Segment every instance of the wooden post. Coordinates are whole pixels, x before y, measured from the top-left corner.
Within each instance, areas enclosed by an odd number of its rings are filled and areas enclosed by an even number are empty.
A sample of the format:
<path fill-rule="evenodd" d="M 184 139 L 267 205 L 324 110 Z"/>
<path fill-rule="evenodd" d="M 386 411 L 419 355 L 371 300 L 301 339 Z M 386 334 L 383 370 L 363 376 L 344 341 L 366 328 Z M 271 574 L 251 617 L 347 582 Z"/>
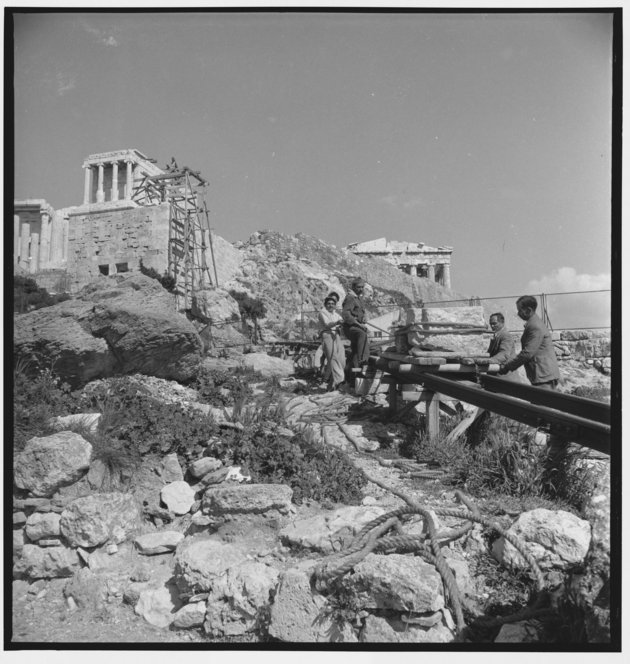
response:
<path fill-rule="evenodd" d="M 430 392 L 428 396 L 429 397 L 426 403 L 426 432 L 429 439 L 436 439 L 439 435 L 439 409 L 440 397 L 438 392 Z"/>
<path fill-rule="evenodd" d="M 387 397 L 389 408 L 389 415 L 392 416 L 396 415 L 397 409 L 398 387 L 395 381 L 392 381 L 388 387 L 388 397 Z"/>

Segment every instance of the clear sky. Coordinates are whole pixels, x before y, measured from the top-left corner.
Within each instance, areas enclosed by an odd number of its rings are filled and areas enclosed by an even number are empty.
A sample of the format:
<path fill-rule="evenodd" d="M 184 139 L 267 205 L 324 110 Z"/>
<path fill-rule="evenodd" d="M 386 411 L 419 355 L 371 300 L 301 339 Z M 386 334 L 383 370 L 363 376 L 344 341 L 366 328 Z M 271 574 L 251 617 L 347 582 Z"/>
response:
<path fill-rule="evenodd" d="M 453 246 L 452 283 L 457 291 L 481 297 L 610 287 L 611 177 L 612 14 L 603 13 L 447 14 L 301 13 L 81 13 L 16 15 L 15 20 L 15 198 L 45 198 L 55 209 L 83 202 L 83 159 L 89 154 L 134 146 L 164 166 L 172 156 L 210 180 L 208 203 L 215 232 L 234 242 L 262 229 L 309 233 L 337 246 L 381 237 Z"/>

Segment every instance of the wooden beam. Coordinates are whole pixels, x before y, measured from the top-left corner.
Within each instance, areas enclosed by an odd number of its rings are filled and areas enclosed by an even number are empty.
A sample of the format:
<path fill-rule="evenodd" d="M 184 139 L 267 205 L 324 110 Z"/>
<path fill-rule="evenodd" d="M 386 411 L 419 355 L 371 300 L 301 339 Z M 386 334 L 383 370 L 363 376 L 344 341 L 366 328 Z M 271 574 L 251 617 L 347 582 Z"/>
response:
<path fill-rule="evenodd" d="M 540 404 L 569 413 L 608 424 L 611 422 L 611 409 L 610 404 L 546 389 L 497 377 L 485 376 L 479 378 L 483 387 L 487 390 L 504 394 L 523 399 L 535 404 Z"/>

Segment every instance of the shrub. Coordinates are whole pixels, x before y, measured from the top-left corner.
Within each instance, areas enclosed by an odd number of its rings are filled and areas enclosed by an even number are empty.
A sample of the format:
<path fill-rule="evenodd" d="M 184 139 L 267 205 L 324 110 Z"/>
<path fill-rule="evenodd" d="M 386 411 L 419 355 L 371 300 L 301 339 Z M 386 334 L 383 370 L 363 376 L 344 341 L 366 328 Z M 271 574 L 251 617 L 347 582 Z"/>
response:
<path fill-rule="evenodd" d="M 99 409 L 102 414 L 102 423 L 101 430 L 110 437 L 120 440 L 130 449 L 136 450 L 140 454 L 154 453 L 166 454 L 174 452 L 185 455 L 193 452 L 196 447 L 203 446 L 209 437 L 218 431 L 217 427 L 212 418 L 195 409 L 188 409 L 176 403 L 164 403 L 153 397 L 126 377 L 111 379 L 105 384 L 97 385 L 84 400 L 84 405 L 90 409 Z"/>
<path fill-rule="evenodd" d="M 264 420 L 211 444 L 212 454 L 228 465 L 234 464 L 243 466 L 254 482 L 287 484 L 293 488 L 293 501 L 299 504 L 307 499 L 335 503 L 358 504 L 362 497 L 361 489 L 365 484 L 365 479 L 341 452 L 318 443 L 301 434 L 289 438 L 278 435 L 277 424 Z"/>
<path fill-rule="evenodd" d="M 56 294 L 51 294 L 44 288 L 40 288 L 32 278 L 16 275 L 14 278 L 14 298 L 13 300 L 14 312 L 21 313 L 54 305 L 55 304 L 70 299 L 70 295 L 66 293 Z"/>
<path fill-rule="evenodd" d="M 431 441 L 422 430 L 410 435 L 400 449 L 401 453 L 427 463 L 437 465 L 447 470 L 454 484 L 481 495 L 497 492 L 512 496 L 542 496 L 546 490 L 544 486 L 546 449 L 535 442 L 535 431 L 523 425 L 517 425 L 502 417 L 491 417 L 478 429 L 485 434 L 472 445 L 465 435 L 449 442 L 447 430 Z"/>
<path fill-rule="evenodd" d="M 158 281 L 167 291 L 172 293 L 175 289 L 176 283 L 175 277 L 170 275 L 166 272 L 161 276 L 154 268 L 144 266 L 141 258 L 139 267 L 142 274 Z"/>
<path fill-rule="evenodd" d="M 14 452 L 19 452 L 27 441 L 34 436 L 42 436 L 52 433 L 50 422 L 51 418 L 75 412 L 76 398 L 71 394 L 69 386 L 56 376 L 50 368 L 42 369 L 37 369 L 34 364 L 22 358 L 17 358 L 14 366 L 13 379 Z"/>
<path fill-rule="evenodd" d="M 196 390 L 201 400 L 214 406 L 219 407 L 231 406 L 252 396 L 253 392 L 248 382 L 253 372 L 241 369 L 231 372 L 202 368 L 189 386 Z"/>

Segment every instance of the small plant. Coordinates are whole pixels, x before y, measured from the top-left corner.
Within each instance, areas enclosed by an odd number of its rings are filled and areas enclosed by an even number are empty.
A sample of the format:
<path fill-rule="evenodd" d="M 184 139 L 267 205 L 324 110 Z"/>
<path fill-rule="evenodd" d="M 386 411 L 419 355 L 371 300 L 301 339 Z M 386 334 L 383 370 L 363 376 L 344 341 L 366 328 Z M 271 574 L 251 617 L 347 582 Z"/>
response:
<path fill-rule="evenodd" d="M 361 490 L 365 483 L 364 479 L 342 453 L 310 440 L 301 433 L 289 438 L 278 434 L 278 423 L 268 419 L 268 413 L 263 412 L 249 422 L 242 431 L 234 431 L 213 443 L 211 447 L 213 455 L 220 459 L 227 465 L 242 465 L 255 482 L 287 484 L 293 488 L 293 501 L 299 504 L 308 499 L 331 503 L 358 504 L 363 496 Z"/>
<path fill-rule="evenodd" d="M 440 466 L 449 472 L 452 482 L 457 486 L 465 487 L 467 491 L 483 495 L 497 492 L 512 496 L 542 496 L 545 491 L 544 481 L 546 454 L 545 448 L 536 444 L 534 432 L 531 428 L 520 425 L 515 425 L 505 418 L 492 416 L 479 430 L 483 432 L 483 438 L 475 440 L 473 445 L 464 435 L 449 441 L 447 431 L 434 440 L 428 439 L 423 431 L 412 433 L 401 447 L 401 452 L 420 461 Z"/>
<path fill-rule="evenodd" d="M 84 400 L 84 405 L 91 410 L 95 408 L 103 412 L 101 430 L 112 438 L 116 438 L 140 454 L 155 453 L 166 454 L 174 452 L 186 455 L 195 448 L 204 444 L 207 439 L 218 431 L 213 419 L 199 411 L 185 408 L 177 403 L 164 403 L 152 397 L 136 383 L 125 377 L 110 380 L 96 387 Z"/>
<path fill-rule="evenodd" d="M 142 274 L 158 281 L 167 291 L 171 293 L 175 290 L 176 280 L 174 276 L 170 275 L 166 272 L 161 276 L 154 268 L 144 266 L 141 258 L 139 267 Z"/>
<path fill-rule="evenodd" d="M 70 391 L 69 386 L 65 383 L 49 368 L 40 368 L 34 359 L 19 357 L 15 360 L 13 377 L 14 452 L 19 452 L 30 438 L 37 436 L 43 436 L 52 433 L 50 422 L 52 417 L 65 415 L 75 412 L 76 400 Z"/>
<path fill-rule="evenodd" d="M 201 401 L 216 407 L 232 406 L 239 401 L 243 401 L 251 397 L 253 393 L 248 381 L 251 376 L 247 371 L 241 369 L 231 372 L 206 369 L 202 367 L 195 378 L 189 385 L 197 391 Z"/>
<path fill-rule="evenodd" d="M 18 313 L 22 313 L 50 306 L 69 299 L 71 296 L 67 293 L 55 294 L 51 294 L 44 288 L 40 288 L 32 278 L 16 275 L 14 278 L 14 312 Z"/>

